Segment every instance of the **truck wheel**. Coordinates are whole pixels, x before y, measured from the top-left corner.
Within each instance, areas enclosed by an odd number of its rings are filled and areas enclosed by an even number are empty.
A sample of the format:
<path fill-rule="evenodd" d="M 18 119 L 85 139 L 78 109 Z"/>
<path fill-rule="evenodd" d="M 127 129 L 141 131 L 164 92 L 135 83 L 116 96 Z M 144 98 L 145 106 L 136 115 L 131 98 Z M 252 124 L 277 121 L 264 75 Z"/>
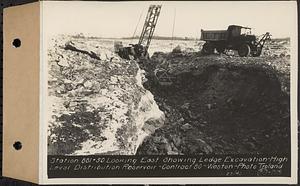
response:
<path fill-rule="evenodd" d="M 240 46 L 238 50 L 238 53 L 240 57 L 247 57 L 250 53 L 251 50 L 249 45 L 245 44 L 244 44 Z"/>
<path fill-rule="evenodd" d="M 208 43 L 205 43 L 202 48 L 202 51 L 200 51 L 204 54 L 212 54 L 214 52 L 214 48 L 212 44 Z"/>

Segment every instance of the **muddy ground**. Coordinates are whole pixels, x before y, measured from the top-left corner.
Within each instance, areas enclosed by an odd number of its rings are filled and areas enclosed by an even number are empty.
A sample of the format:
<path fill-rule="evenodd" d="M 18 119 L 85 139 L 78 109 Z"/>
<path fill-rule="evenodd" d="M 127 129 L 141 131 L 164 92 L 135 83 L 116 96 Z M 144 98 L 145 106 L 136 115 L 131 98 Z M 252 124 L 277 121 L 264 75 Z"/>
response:
<path fill-rule="evenodd" d="M 256 58 L 252 57 L 243 58 L 216 54 L 211 56 L 199 56 L 199 53 L 173 54 L 157 53 L 152 56 L 150 61 L 144 61 L 146 71 L 148 70 L 148 81 L 143 85 L 152 92 L 160 108 L 166 114 L 166 121 L 164 126 L 153 133 L 150 137 L 146 138 L 138 150 L 138 154 L 208 154 L 213 153 L 217 154 L 230 153 L 282 153 L 289 152 L 290 148 L 289 77 L 290 56 L 285 54 L 273 56 L 269 55 Z M 168 75 L 172 76 L 172 85 L 160 85 L 153 73 L 153 69 L 164 66 L 167 62 Z"/>

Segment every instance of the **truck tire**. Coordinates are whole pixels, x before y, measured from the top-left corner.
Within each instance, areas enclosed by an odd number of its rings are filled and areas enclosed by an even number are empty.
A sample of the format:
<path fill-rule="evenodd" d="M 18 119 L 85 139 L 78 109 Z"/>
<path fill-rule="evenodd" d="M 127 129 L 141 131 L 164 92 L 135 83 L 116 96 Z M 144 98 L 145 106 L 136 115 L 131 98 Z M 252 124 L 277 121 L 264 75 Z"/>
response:
<path fill-rule="evenodd" d="M 238 52 L 239 56 L 242 57 L 247 57 L 250 53 L 251 50 L 249 45 L 247 44 L 243 44 L 239 47 Z"/>
<path fill-rule="evenodd" d="M 205 43 L 202 48 L 201 52 L 204 54 L 208 54 L 206 55 L 211 54 L 214 52 L 214 48 L 212 44 L 208 43 Z"/>

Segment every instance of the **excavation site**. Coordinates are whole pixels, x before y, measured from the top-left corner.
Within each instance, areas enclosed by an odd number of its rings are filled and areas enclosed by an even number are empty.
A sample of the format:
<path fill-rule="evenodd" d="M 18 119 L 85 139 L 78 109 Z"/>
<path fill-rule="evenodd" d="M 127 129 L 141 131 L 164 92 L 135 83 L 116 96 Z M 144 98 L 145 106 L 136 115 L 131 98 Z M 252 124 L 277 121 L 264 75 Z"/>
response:
<path fill-rule="evenodd" d="M 48 155 L 196 155 L 219 154 L 290 154 L 290 38 L 273 38 L 270 32 L 254 35 L 249 27 L 232 24 L 222 30 L 201 30 L 200 38 L 178 37 L 167 37 L 153 36 L 162 5 L 150 5 L 141 33 L 139 37 L 107 38 L 93 36 L 61 34 L 51 37 L 48 44 L 47 58 L 48 68 Z"/>
<path fill-rule="evenodd" d="M 289 97 L 288 92 L 284 91 L 287 87 L 284 87 L 284 80 L 279 77 L 279 72 L 270 66 L 266 65 L 268 58 L 250 59 L 238 58 L 234 59 L 226 56 L 221 56 L 200 57 L 195 54 L 189 54 L 189 56 L 175 56 L 171 53 L 166 56 L 153 56 L 151 63 L 159 63 L 157 59 L 176 64 L 171 67 L 172 72 L 168 74 L 172 83 L 167 85 L 160 82 L 154 77 L 149 77 L 148 82 L 145 83 L 145 87 L 153 93 L 154 97 L 160 108 L 166 115 L 166 121 L 163 127 L 156 130 L 150 137 L 146 138 L 138 150 L 138 154 L 207 154 L 214 153 L 218 154 L 227 153 L 258 153 L 289 152 L 289 126 Z M 280 59 L 273 58 L 272 63 L 281 63 Z"/>
<path fill-rule="evenodd" d="M 116 41 L 62 35 L 52 41 L 53 47 L 48 53 L 49 61 L 49 99 L 52 103 L 49 107 L 51 117 L 48 128 L 48 153 L 63 155 L 113 154 L 128 155 L 162 155 L 231 154 L 268 153 L 283 152 L 288 153 L 290 149 L 290 72 L 289 40 L 277 40 L 269 42 L 265 47 L 261 57 L 243 57 L 221 53 L 206 55 L 197 50 L 185 47 L 184 41 L 171 52 L 153 52 L 149 58 L 131 59 L 124 59 L 114 52 L 113 46 Z M 160 50 L 157 44 L 154 50 Z"/>
<path fill-rule="evenodd" d="M 44 185 L 70 184 L 143 185 L 255 184 L 297 184 L 298 142 L 297 90 L 298 74 L 297 9 L 295 1 L 50 1 L 45 0 L 32 3 L 25 3 L 4 10 L 4 64 L 4 129 L 3 148 L 4 176 Z M 31 172 L 23 173 L 29 165 Z"/>

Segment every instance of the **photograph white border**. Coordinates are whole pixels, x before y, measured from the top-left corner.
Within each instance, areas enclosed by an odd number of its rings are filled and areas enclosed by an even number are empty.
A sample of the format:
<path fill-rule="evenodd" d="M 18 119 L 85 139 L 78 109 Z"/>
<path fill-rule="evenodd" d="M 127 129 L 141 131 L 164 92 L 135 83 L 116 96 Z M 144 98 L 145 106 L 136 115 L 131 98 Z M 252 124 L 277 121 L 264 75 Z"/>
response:
<path fill-rule="evenodd" d="M 43 10 L 45 5 L 49 3 L 55 3 L 55 1 L 47 2 L 41 0 L 40 23 L 41 27 L 40 32 L 40 76 L 40 130 L 39 161 L 40 165 L 39 176 L 39 183 L 42 184 L 117 184 L 297 184 L 298 150 L 297 104 L 297 93 L 298 55 L 298 43 L 297 24 L 298 26 L 297 17 L 297 1 L 288 1 L 282 2 L 283 4 L 287 3 L 291 3 L 295 8 L 294 12 L 288 12 L 295 18 L 293 28 L 291 31 L 291 60 L 290 99 L 291 121 L 291 177 L 179 177 L 139 178 L 54 178 L 48 179 L 47 172 L 47 123 L 48 119 L 47 108 L 47 71 L 47 33 L 44 29 L 44 17 Z M 272 0 L 267 2 L 271 4 Z M 81 3 L 89 3 L 83 1 Z"/>

